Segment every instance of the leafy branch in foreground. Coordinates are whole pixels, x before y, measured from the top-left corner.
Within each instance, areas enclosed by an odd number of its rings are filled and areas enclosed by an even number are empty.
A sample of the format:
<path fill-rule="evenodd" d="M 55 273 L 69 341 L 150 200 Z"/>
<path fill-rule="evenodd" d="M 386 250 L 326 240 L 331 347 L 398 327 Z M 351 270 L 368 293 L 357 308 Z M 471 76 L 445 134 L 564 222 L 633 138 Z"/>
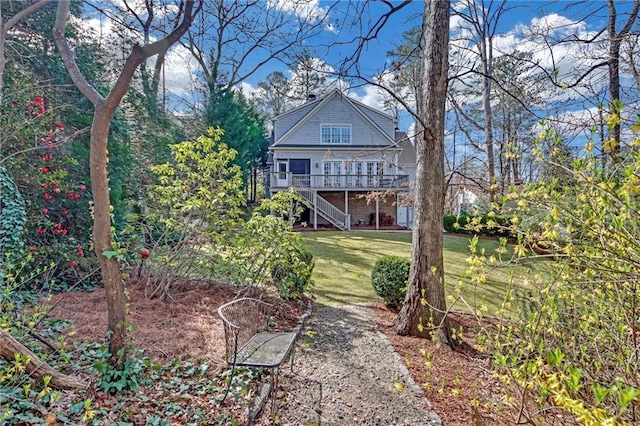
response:
<path fill-rule="evenodd" d="M 529 289 L 526 293 L 514 291 L 507 295 L 503 307 L 506 311 L 517 306 L 518 316 L 500 324 L 494 336 L 494 356 L 497 374 L 511 395 L 506 402 L 517 409 L 519 422 L 535 424 L 575 423 L 589 425 L 621 425 L 637 423 L 640 393 L 640 249 L 637 244 L 640 236 L 640 140 L 636 137 L 620 154 L 618 162 L 604 167 L 599 157 L 592 152 L 593 143 L 587 144 L 585 154 L 570 165 L 555 163 L 551 167 L 562 171 L 541 182 L 516 189 L 506 200 L 517 207 L 511 221 L 513 230 L 518 236 L 510 262 L 531 262 L 533 257 L 547 257 L 546 261 L 537 261 L 537 269 L 542 273 L 513 278 Z M 476 254 L 470 260 L 476 277 L 482 274 L 482 266 L 498 262 Z"/>
<path fill-rule="evenodd" d="M 313 261 L 303 247 L 300 237 L 293 232 L 292 225 L 301 212 L 302 198 L 294 192 L 282 192 L 258 206 L 248 219 L 244 219 L 246 205 L 240 168 L 232 164 L 237 152 L 220 141 L 223 130 L 210 129 L 208 135 L 170 146 L 175 161 L 151 168 L 159 182 L 149 190 L 149 212 L 145 218 L 148 239 L 155 248 L 151 257 L 154 274 L 149 276 L 148 295 L 167 297 L 174 278 L 183 277 L 227 281 L 239 286 L 258 286 L 275 285 L 282 297 L 299 299 L 310 287 Z"/>

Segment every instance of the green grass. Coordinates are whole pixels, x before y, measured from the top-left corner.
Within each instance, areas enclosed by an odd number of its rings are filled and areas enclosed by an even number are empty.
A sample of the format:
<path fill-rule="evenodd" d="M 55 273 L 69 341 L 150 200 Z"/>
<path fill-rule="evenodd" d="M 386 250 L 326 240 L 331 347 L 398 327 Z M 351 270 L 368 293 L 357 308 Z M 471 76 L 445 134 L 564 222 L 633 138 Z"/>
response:
<path fill-rule="evenodd" d="M 384 255 L 395 255 L 411 259 L 411 232 L 373 232 L 362 231 L 358 232 L 316 232 L 302 233 L 306 246 L 315 256 L 315 268 L 313 273 L 314 291 L 320 304 L 332 305 L 353 302 L 369 302 L 382 300 L 374 293 L 371 283 L 371 270 L 376 259 Z M 492 270 L 485 283 L 477 288 L 472 288 L 466 284 L 462 294 L 467 303 L 475 308 L 482 304 L 487 305 L 490 315 L 496 312 L 509 285 L 511 273 L 515 272 L 515 268 L 501 268 Z M 468 266 L 467 259 L 470 255 L 469 246 L 469 238 L 457 236 L 445 235 L 444 240 L 445 279 L 448 296 L 459 280 L 463 279 Z M 484 248 L 487 254 L 492 253 L 498 245 L 495 241 L 481 240 L 478 245 L 478 249 Z M 460 300 L 454 307 L 454 310 L 469 310 Z"/>

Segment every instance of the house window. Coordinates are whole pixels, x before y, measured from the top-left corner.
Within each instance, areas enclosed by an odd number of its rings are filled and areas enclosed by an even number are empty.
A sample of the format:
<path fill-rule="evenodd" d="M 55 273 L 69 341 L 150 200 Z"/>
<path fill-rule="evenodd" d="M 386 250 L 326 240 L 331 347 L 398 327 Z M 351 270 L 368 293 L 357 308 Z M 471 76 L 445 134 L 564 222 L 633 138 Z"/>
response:
<path fill-rule="evenodd" d="M 281 180 L 286 180 L 287 178 L 287 162 L 285 161 L 280 161 L 276 164 L 278 164 L 278 179 Z"/>
<path fill-rule="evenodd" d="M 351 144 L 351 125 L 345 125 L 323 124 L 321 127 L 321 139 L 322 143 L 327 144 Z"/>
<path fill-rule="evenodd" d="M 346 164 L 347 186 L 356 187 L 363 187 L 363 162 L 347 162 Z"/>
<path fill-rule="evenodd" d="M 384 161 L 370 161 L 366 163 L 367 171 L 367 177 L 369 186 L 374 187 L 381 186 L 381 182 L 383 177 L 384 171 Z"/>
<path fill-rule="evenodd" d="M 340 177 L 342 162 L 340 161 L 327 161 L 323 163 L 324 181 L 324 187 L 340 187 Z"/>

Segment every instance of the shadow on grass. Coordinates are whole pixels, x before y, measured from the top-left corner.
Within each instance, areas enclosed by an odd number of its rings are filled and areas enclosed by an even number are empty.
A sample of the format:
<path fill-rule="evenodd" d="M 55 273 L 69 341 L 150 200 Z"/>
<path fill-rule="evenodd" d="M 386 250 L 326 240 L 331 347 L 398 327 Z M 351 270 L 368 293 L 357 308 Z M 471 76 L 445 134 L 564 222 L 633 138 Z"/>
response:
<path fill-rule="evenodd" d="M 315 290 L 316 303 L 319 308 L 334 307 L 339 307 L 346 304 L 353 303 L 368 303 L 381 301 L 381 299 L 375 296 L 369 297 L 364 294 L 359 294 L 355 295 L 351 292 L 347 291 L 329 290 L 327 289 Z"/>
<path fill-rule="evenodd" d="M 359 247 L 357 251 L 352 247 L 346 247 L 330 241 L 328 242 L 315 240 L 313 244 L 312 250 L 317 257 L 327 261 L 334 261 L 343 264 L 347 264 L 366 269 L 370 267 L 370 261 L 366 256 L 362 256 L 362 253 L 372 253 L 379 257 L 380 253 L 374 250 L 365 250 Z"/>

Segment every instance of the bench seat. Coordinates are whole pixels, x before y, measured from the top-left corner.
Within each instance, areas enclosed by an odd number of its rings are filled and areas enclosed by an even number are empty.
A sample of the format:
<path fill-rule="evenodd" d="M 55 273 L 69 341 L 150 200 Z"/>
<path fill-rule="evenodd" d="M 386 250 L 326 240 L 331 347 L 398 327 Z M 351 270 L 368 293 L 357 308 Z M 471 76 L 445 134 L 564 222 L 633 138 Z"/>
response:
<path fill-rule="evenodd" d="M 238 366 L 265 368 L 274 368 L 279 367 L 290 354 L 292 350 L 298 334 L 297 332 L 260 332 L 256 334 L 239 349 L 236 354 L 235 359 L 231 359 L 229 363 Z"/>

